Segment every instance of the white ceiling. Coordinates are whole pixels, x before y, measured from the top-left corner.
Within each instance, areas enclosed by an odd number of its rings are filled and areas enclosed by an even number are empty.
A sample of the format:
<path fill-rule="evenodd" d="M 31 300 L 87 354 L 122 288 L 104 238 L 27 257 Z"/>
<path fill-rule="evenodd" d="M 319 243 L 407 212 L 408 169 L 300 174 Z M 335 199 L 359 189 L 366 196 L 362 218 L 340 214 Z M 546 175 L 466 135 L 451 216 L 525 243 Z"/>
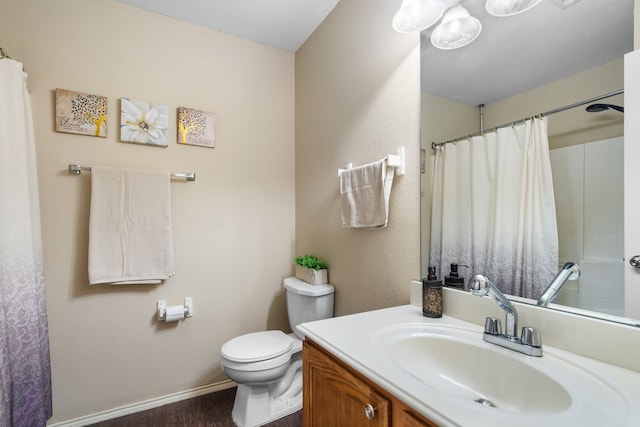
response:
<path fill-rule="evenodd" d="M 532 9 L 519 15 L 505 18 L 499 18 L 488 15 L 484 8 L 484 1 L 474 0 L 463 0 L 461 4 L 474 16 L 482 22 L 482 33 L 472 44 L 453 51 L 438 50 L 429 43 L 430 29 L 423 32 L 421 77 L 423 90 L 438 95 L 476 105 L 490 103 L 616 59 L 633 49 L 633 0 L 581 0 L 565 9 L 558 7 L 559 0 L 545 0 Z"/>
<path fill-rule="evenodd" d="M 429 44 L 430 30 L 423 31 L 422 66 L 422 87 L 429 92 L 475 105 L 492 102 L 618 58 L 633 49 L 633 0 L 581 0 L 566 9 L 558 7 L 564 0 L 545 0 L 534 8 L 522 14 L 507 18 L 497 18 L 486 14 L 483 0 L 462 0 L 461 4 L 482 22 L 483 30 L 478 39 L 468 46 L 452 51 L 440 51 Z M 337 4 L 339 0 L 116 0 L 130 5 L 292 52 L 297 50 Z M 397 2 L 399 7 L 402 0 L 383 0 Z"/>
<path fill-rule="evenodd" d="M 191 23 L 206 27 L 295 53 L 340 0 L 117 0 L 117 1 Z"/>

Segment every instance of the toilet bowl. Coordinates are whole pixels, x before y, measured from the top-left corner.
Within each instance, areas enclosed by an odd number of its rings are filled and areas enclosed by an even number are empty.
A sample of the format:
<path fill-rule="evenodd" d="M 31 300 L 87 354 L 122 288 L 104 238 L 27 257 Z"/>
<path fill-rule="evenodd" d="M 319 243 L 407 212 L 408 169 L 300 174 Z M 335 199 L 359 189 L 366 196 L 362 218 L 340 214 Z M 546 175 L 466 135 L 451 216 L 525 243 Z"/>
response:
<path fill-rule="evenodd" d="M 233 339 L 225 343 L 221 350 L 224 368 L 229 378 L 238 383 L 248 384 L 272 382 L 282 376 L 289 366 L 293 347 L 293 339 L 282 332 L 275 330 L 246 334 Z"/>
<path fill-rule="evenodd" d="M 293 334 L 288 335 L 281 331 L 267 331 L 247 334 L 233 339 L 223 345 L 221 351 L 224 370 L 228 377 L 238 384 L 232 415 L 233 420 L 239 427 L 249 427 L 260 426 L 295 412 L 302 408 L 302 366 L 301 359 L 302 341 Z"/>
<path fill-rule="evenodd" d="M 287 305 L 290 324 L 295 333 L 287 334 L 278 330 L 271 330 L 246 334 L 227 341 L 221 348 L 221 362 L 224 370 L 228 377 L 238 384 L 232 415 L 233 421 L 240 427 L 252 427 L 261 426 L 302 409 L 302 335 L 294 328 L 299 323 L 333 317 L 333 299 L 334 289 L 332 285 L 311 285 L 294 278 L 286 278 L 283 284 L 287 294 Z"/>

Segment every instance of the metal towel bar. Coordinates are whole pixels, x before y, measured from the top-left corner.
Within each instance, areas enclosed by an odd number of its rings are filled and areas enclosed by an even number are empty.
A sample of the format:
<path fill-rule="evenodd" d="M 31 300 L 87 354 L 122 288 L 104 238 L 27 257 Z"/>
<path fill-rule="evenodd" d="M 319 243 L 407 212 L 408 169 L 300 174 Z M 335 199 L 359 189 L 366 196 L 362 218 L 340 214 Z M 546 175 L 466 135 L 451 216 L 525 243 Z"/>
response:
<path fill-rule="evenodd" d="M 79 175 L 83 172 L 91 172 L 91 167 L 83 166 L 76 164 L 68 164 L 68 174 Z M 192 172 L 188 172 L 186 173 L 171 173 L 171 178 L 183 178 L 189 181 L 196 181 L 196 174 Z"/>

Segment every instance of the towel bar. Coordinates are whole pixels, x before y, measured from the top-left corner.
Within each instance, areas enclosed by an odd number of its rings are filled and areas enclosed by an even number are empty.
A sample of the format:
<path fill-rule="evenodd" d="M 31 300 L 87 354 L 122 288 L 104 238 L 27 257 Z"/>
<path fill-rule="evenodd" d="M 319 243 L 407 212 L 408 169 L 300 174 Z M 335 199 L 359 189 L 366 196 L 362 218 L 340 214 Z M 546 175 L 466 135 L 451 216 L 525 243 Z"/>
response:
<path fill-rule="evenodd" d="M 83 166 L 76 164 L 68 164 L 68 174 L 79 175 L 84 171 L 87 172 L 91 172 L 91 167 Z M 196 181 L 196 174 L 192 172 L 188 172 L 186 173 L 171 173 L 171 178 L 183 178 L 189 181 Z"/>
<path fill-rule="evenodd" d="M 385 158 L 388 162 L 388 166 L 396 168 L 395 169 L 396 176 L 405 176 L 405 167 L 406 163 L 405 156 L 405 147 L 401 146 L 395 154 L 390 154 Z M 352 163 L 348 163 L 346 169 L 338 169 L 338 177 L 340 176 L 341 172 L 345 170 L 352 169 Z"/>

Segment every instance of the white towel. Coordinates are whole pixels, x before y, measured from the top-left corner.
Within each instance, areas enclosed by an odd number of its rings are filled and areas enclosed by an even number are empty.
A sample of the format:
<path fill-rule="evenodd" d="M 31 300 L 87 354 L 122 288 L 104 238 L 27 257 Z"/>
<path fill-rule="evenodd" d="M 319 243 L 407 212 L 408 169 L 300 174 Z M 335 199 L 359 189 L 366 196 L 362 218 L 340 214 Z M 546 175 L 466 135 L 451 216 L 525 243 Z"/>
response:
<path fill-rule="evenodd" d="M 89 281 L 91 285 L 104 283 L 115 284 L 159 283 L 174 274 L 174 261 L 171 219 L 170 174 L 166 172 L 147 171 L 100 167 L 93 166 L 92 171 L 92 184 L 89 232 Z"/>
<path fill-rule="evenodd" d="M 387 160 L 383 159 L 369 164 L 346 170 L 340 171 L 340 189 L 343 227 L 352 228 L 373 228 L 386 227 L 388 223 L 389 200 L 395 169 L 387 165 Z"/>

